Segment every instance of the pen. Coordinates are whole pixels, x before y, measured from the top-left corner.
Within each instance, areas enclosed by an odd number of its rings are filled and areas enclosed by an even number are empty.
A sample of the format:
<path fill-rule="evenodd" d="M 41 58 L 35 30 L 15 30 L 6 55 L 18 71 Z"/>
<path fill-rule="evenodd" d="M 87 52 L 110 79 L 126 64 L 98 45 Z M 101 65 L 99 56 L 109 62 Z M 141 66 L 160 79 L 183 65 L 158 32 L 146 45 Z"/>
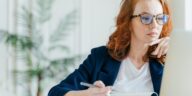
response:
<path fill-rule="evenodd" d="M 97 87 L 95 85 L 83 82 L 80 82 L 80 85 L 88 87 Z"/>
<path fill-rule="evenodd" d="M 91 88 L 96 87 L 98 86 L 84 82 L 80 82 L 80 85 L 88 87 L 93 87 Z M 113 87 L 110 88 L 113 89 Z"/>

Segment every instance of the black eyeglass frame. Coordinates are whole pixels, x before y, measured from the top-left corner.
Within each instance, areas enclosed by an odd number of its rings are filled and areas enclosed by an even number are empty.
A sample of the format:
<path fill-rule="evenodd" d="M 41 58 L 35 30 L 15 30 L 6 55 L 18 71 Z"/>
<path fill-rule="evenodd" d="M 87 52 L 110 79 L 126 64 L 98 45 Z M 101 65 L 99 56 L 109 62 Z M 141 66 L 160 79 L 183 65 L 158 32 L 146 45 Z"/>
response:
<path fill-rule="evenodd" d="M 162 25 L 166 24 L 169 18 L 169 16 L 168 15 L 163 13 L 155 15 L 154 15 L 147 13 L 142 13 L 144 14 L 133 15 L 132 14 L 131 19 L 138 17 L 140 17 L 140 20 L 142 24 L 149 25 L 153 22 L 153 19 L 152 20 L 149 24 L 146 24 L 142 22 L 142 15 L 146 15 L 145 14 L 153 16 L 154 19 L 155 17 L 156 22 L 160 25 Z M 167 17 L 167 21 L 164 23 L 163 24 L 159 23 L 157 19 L 159 18 L 156 18 L 160 15 L 163 15 Z"/>

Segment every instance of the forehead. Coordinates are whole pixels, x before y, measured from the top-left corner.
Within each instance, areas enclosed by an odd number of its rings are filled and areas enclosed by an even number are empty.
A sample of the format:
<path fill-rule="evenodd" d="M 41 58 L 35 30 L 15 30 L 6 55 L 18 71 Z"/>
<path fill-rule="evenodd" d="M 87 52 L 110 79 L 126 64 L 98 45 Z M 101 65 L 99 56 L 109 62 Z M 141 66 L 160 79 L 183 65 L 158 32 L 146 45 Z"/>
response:
<path fill-rule="evenodd" d="M 161 4 L 159 0 L 138 0 L 137 4 L 135 5 L 135 9 L 133 14 L 140 14 L 146 12 L 154 15 L 158 14 L 163 13 L 163 9 Z"/>

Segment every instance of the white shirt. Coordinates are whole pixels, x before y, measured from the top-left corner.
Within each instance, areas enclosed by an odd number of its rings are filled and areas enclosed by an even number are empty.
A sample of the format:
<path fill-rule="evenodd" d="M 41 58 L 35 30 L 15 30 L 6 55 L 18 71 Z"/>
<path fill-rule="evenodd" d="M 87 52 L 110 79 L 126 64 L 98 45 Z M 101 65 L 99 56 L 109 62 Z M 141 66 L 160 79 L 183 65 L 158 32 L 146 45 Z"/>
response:
<path fill-rule="evenodd" d="M 149 68 L 149 64 L 148 62 L 143 65 L 140 69 L 137 69 L 134 64 L 133 64 L 129 58 L 125 58 L 127 59 L 123 60 L 120 66 L 120 68 L 119 72 L 117 76 L 117 78 L 112 88 L 112 92 L 115 93 L 127 92 L 130 93 L 139 93 L 154 92 L 153 88 L 153 84 L 152 84 L 150 72 Z"/>

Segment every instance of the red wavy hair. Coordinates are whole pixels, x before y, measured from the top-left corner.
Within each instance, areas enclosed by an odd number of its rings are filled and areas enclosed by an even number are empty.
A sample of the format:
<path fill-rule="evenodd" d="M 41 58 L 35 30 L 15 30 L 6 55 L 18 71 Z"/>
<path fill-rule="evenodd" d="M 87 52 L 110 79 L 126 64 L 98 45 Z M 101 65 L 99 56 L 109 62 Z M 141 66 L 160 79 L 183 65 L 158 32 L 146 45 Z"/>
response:
<path fill-rule="evenodd" d="M 133 14 L 135 7 L 135 6 L 139 0 L 122 0 L 121 5 L 122 3 L 120 11 L 117 17 L 116 25 L 116 29 L 114 33 L 109 37 L 109 40 L 107 44 L 108 51 L 111 56 L 115 59 L 120 61 L 124 59 L 128 54 L 130 47 L 130 40 L 131 32 L 127 26 L 130 26 L 131 18 L 131 17 Z M 165 37 L 169 36 L 172 30 L 172 22 L 170 8 L 169 8 L 167 0 L 159 0 L 163 8 L 163 12 L 168 15 L 169 15 L 169 19 L 167 23 L 164 26 L 163 24 L 163 28 L 159 38 Z M 158 58 L 155 56 L 151 55 L 151 51 L 152 52 L 156 49 L 157 45 L 153 45 L 155 46 L 150 46 L 146 54 L 149 59 L 155 59 L 159 61 L 160 63 L 164 64 L 164 60 L 166 56 L 167 55 L 164 55 L 159 58 Z M 147 59 L 145 58 L 143 58 L 145 62 Z"/>

